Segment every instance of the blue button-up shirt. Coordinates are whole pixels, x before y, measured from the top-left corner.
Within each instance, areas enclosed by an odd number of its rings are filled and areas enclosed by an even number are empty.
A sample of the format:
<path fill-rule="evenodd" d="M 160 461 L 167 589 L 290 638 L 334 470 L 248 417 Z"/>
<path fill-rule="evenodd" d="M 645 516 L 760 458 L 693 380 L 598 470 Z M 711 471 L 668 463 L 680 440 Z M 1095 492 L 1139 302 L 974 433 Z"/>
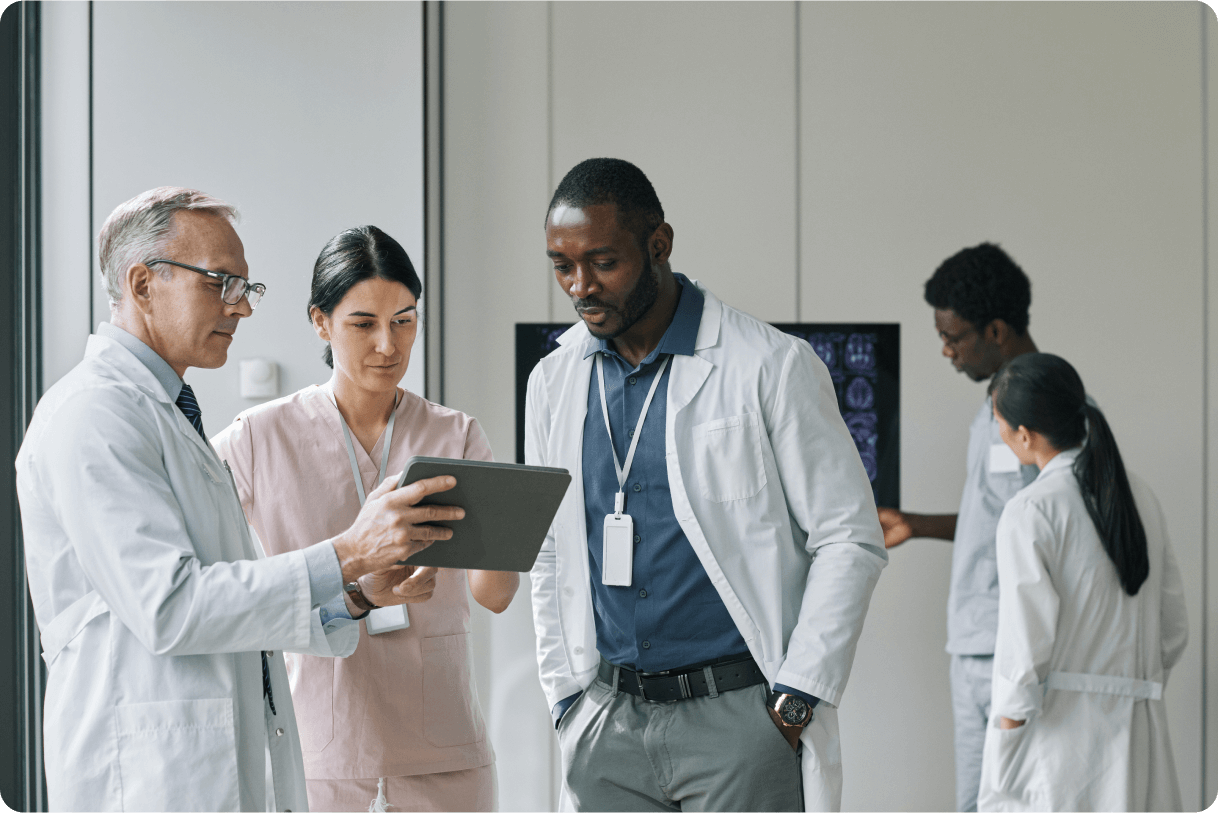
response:
<path fill-rule="evenodd" d="M 671 372 L 671 362 L 663 372 L 645 420 L 625 486 L 626 512 L 633 520 L 635 539 L 632 585 L 628 587 L 602 585 L 603 526 L 606 515 L 614 512 L 614 497 L 619 488 L 594 369 L 589 388 L 583 440 L 583 484 L 598 651 L 609 662 L 652 673 L 748 652 L 747 646 L 677 520 L 673 510 L 665 456 L 667 387 Z M 602 353 L 606 395 L 613 447 L 623 465 L 647 394 L 665 355 L 693 355 L 704 302 L 703 294 L 681 275 L 675 275 L 682 288 L 674 318 L 656 348 L 635 367 L 614 351 L 612 342 L 603 340 L 588 354 Z"/>
<path fill-rule="evenodd" d="M 664 370 L 646 418 L 625 487 L 627 513 L 633 520 L 635 539 L 632 586 L 607 586 L 601 583 L 604 518 L 613 512 L 618 483 L 601 405 L 598 378 L 594 369 L 589 388 L 583 440 L 583 483 L 593 600 L 598 650 L 608 662 L 646 672 L 675 669 L 737 655 L 748 655 L 748 647 L 676 519 L 672 504 L 666 462 L 666 397 L 672 362 Z M 673 319 L 656 348 L 634 368 L 603 339 L 589 354 L 603 353 L 606 395 L 613 446 L 623 466 L 644 400 L 665 355 L 694 355 L 705 297 L 683 274 L 673 274 L 682 288 Z M 578 696 L 579 692 L 557 702 L 552 711 L 555 725 Z M 815 706 L 818 698 L 777 683 L 774 690 L 800 696 Z"/>

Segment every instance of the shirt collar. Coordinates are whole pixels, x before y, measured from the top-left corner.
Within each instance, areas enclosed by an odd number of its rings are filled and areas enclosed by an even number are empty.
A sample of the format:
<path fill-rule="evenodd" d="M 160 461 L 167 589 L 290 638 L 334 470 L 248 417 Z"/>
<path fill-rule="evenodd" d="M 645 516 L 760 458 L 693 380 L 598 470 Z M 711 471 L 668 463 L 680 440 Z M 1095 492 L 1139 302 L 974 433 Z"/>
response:
<path fill-rule="evenodd" d="M 1075 461 L 1081 452 L 1081 447 L 1075 447 L 1061 451 L 1050 460 L 1041 471 L 1037 479 L 1044 477 L 1051 472 L 1061 468 L 1072 467 Z"/>
<path fill-rule="evenodd" d="M 176 400 L 181 391 L 184 382 L 176 373 L 169 364 L 147 345 L 127 331 L 112 324 L 103 322 L 98 325 L 97 334 L 117 342 L 134 355 L 155 377 L 170 397 Z"/>
<path fill-rule="evenodd" d="M 697 337 L 702 317 L 705 298 L 701 291 L 682 274 L 673 273 L 679 285 L 679 300 L 672 320 L 657 346 L 638 366 L 651 363 L 662 354 L 683 355 L 694 355 Z M 610 340 L 598 340 L 591 344 L 584 358 L 587 358 L 597 352 L 603 352 L 618 355 L 614 349 Z"/>

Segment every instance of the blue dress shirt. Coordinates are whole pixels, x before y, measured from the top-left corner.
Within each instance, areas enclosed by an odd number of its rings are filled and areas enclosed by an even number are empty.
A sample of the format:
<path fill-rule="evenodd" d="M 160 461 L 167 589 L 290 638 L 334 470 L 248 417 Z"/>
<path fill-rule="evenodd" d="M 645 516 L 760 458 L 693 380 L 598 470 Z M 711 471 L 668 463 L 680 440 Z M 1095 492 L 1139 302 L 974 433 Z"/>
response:
<path fill-rule="evenodd" d="M 609 662 L 650 673 L 747 653 L 748 648 L 676 518 L 673 511 L 665 456 L 666 393 L 671 372 L 671 362 L 661 377 L 645 421 L 625 487 L 627 512 L 633 520 L 635 540 L 632 586 L 627 587 L 602 585 L 603 525 L 606 515 L 614 512 L 614 498 L 619 488 L 601 403 L 598 379 L 594 369 L 590 382 L 583 439 L 583 483 L 592 591 L 598 651 Z M 665 355 L 693 355 L 705 297 L 681 275 L 675 275 L 681 288 L 674 318 L 656 348 L 635 367 L 615 351 L 611 341 L 600 341 L 590 353 L 602 352 L 606 392 L 613 447 L 623 465 L 647 394 Z"/>
<path fill-rule="evenodd" d="M 634 522 L 635 542 L 632 586 L 607 586 L 601 583 L 604 518 L 614 510 L 614 496 L 619 488 L 600 398 L 599 383 L 594 369 L 590 382 L 584 431 L 582 466 L 592 594 L 599 652 L 608 662 L 646 672 L 669 670 L 737 655 L 749 655 L 747 645 L 674 515 L 665 456 L 667 391 L 671 361 L 662 375 L 644 423 L 626 485 L 626 512 Z M 635 367 L 614 351 L 612 342 L 603 340 L 588 354 L 602 353 L 613 448 L 623 466 L 644 400 L 665 355 L 693 355 L 705 297 L 685 276 L 673 274 L 681 287 L 675 316 L 656 348 Z M 555 725 L 577 697 L 578 692 L 554 704 Z M 777 684 L 775 690 L 799 695 L 815 706 L 818 698 Z"/>

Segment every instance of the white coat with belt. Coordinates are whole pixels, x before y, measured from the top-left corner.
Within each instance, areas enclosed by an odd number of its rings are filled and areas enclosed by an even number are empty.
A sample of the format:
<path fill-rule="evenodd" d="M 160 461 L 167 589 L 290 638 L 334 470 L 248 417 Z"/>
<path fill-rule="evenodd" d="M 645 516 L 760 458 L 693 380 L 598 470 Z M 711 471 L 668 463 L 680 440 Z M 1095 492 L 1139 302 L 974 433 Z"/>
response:
<path fill-rule="evenodd" d="M 1181 810 L 1182 805 L 1162 697 L 1169 670 L 1179 659 L 1187 641 L 1187 620 L 1182 583 L 1157 500 L 1147 486 L 1131 474 L 1129 480 L 1146 534 L 1150 566 L 1149 575 L 1134 597 L 1125 593 L 1085 506 L 1073 469 L 1078 449 L 1058 453 L 1037 478 L 1007 503 L 998 526 L 997 543 L 1000 607 L 994 662 L 992 714 L 984 746 L 979 805 L 980 810 Z M 1027 721 L 1023 726 L 1004 730 L 997 726 L 998 716 Z"/>
<path fill-rule="evenodd" d="M 829 373 L 810 346 L 728 306 L 698 284 L 706 300 L 693 356 L 674 355 L 667 395 L 666 462 L 675 516 L 767 679 L 820 697 L 813 722 L 803 731 L 803 793 L 808 810 L 840 809 L 841 767 L 836 710 L 847 681 L 871 594 L 887 559 L 869 482 L 839 410 Z M 526 416 L 526 462 L 569 469 L 574 477 L 532 571 L 532 594 L 541 682 L 549 705 L 582 690 L 595 679 L 598 664 L 583 501 L 582 442 L 593 359 L 585 357 L 595 339 L 581 322 L 560 338 L 561 347 L 542 360 L 529 376 Z"/>
<path fill-rule="evenodd" d="M 16 462 L 29 584 L 48 669 L 44 717 L 45 763 L 50 807 L 54 810 L 265 810 L 270 774 L 278 809 L 307 810 L 301 753 L 282 648 L 326 655 L 349 655 L 358 642 L 358 624 L 324 630 L 311 600 L 307 566 L 302 551 L 266 559 L 251 537 L 228 471 L 148 368 L 117 341 L 91 335 L 84 360 L 45 394 L 37 409 Z M 260 650 L 272 650 L 269 665 L 276 715 L 264 701 Z"/>

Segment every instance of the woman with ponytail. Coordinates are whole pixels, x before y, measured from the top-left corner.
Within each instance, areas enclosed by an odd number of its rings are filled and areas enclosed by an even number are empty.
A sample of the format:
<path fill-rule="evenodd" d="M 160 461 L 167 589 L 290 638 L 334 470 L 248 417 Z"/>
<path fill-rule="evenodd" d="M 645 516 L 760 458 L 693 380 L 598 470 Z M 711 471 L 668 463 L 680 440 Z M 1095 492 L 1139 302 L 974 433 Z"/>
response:
<path fill-rule="evenodd" d="M 325 348 L 321 357 L 332 370 L 330 380 L 244 411 L 211 441 L 230 468 L 245 514 L 269 555 L 281 554 L 333 536 L 350 527 L 366 500 L 375 500 L 393 487 L 412 455 L 491 461 L 489 442 L 475 418 L 429 401 L 401 387 L 418 333 L 421 282 L 405 249 L 375 225 L 346 229 L 327 242 L 315 262 L 306 313 Z M 288 662 L 310 809 L 325 811 L 484 811 L 498 808 L 494 758 L 474 686 L 469 596 L 494 613 L 505 611 L 520 585 L 517 573 L 406 566 L 405 570 L 371 574 L 347 585 L 348 606 L 321 606 L 322 621 L 360 617 L 358 648 L 346 659 L 291 655 Z M 407 600 L 408 611 L 389 606 L 390 592 Z"/>
<path fill-rule="evenodd" d="M 1182 810 L 1162 695 L 1169 669 L 1179 660 L 1188 636 L 1182 584 L 1158 502 L 1143 482 L 1127 473 L 1105 416 L 1087 399 L 1081 378 L 1067 361 L 1051 354 L 1030 353 L 1011 360 L 996 374 L 989 388 L 1003 439 L 1023 465 L 1038 465 L 1041 474 L 1006 504 L 997 529 L 999 617 L 993 676 L 992 712 L 984 748 L 979 810 Z"/>

